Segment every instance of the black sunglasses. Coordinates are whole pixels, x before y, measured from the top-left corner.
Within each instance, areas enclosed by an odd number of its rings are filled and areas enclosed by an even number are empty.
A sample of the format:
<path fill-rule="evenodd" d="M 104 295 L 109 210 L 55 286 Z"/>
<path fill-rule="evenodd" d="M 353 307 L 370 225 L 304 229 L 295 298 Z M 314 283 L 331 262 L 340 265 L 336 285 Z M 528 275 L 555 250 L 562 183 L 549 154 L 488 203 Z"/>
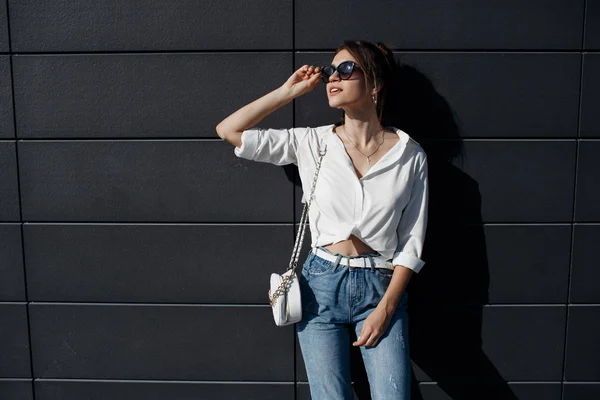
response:
<path fill-rule="evenodd" d="M 345 80 L 349 79 L 353 72 L 354 68 L 361 69 L 355 62 L 351 61 L 345 61 L 341 63 L 336 67 L 332 66 L 333 65 L 325 66 L 321 67 L 321 72 L 320 70 L 321 77 L 324 83 L 328 83 L 330 77 L 335 73 L 336 69 L 341 80 Z"/>

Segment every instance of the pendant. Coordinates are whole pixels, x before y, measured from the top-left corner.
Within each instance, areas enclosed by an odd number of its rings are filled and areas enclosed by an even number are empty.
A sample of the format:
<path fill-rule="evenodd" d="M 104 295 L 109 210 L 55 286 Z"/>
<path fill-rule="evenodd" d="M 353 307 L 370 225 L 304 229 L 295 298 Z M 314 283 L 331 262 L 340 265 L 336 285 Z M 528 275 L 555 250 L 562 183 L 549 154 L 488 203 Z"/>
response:
<path fill-rule="evenodd" d="M 367 157 L 368 165 L 370 165 L 370 161 L 369 157 Z"/>

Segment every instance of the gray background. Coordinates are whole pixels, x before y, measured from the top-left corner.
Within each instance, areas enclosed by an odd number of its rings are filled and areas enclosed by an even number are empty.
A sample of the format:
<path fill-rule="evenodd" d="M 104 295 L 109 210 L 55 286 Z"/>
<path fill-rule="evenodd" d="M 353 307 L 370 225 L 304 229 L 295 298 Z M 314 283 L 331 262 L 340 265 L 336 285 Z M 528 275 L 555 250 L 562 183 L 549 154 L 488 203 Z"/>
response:
<path fill-rule="evenodd" d="M 588 0 L 333 1 L 133 1 L 9 0 L 0 4 L 0 331 L 0 397 L 4 399 L 309 399 L 308 385 L 293 327 L 275 328 L 267 301 L 268 275 L 287 266 L 301 209 L 297 174 L 292 166 L 280 167 L 237 159 L 231 146 L 216 136 L 215 126 L 230 113 L 281 85 L 299 65 L 329 63 L 337 46 L 346 38 L 386 42 L 408 67 L 403 128 L 425 147 L 430 158 L 431 212 L 423 271 L 409 284 L 414 399 L 516 398 L 521 399 L 596 399 L 600 397 L 600 269 L 595 255 L 600 238 L 600 121 L 600 2 Z M 259 123 L 266 127 L 316 126 L 337 122 L 340 110 L 329 109 L 322 85 Z M 357 393 L 365 388 L 359 360 L 353 352 Z"/>

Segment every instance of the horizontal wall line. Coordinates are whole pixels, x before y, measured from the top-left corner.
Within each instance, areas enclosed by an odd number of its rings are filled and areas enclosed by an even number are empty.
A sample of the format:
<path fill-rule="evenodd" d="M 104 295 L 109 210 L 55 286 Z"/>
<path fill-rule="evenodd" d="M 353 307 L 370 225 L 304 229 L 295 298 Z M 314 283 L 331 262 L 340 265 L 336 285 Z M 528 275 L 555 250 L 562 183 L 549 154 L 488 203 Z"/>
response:
<path fill-rule="evenodd" d="M 75 378 L 34 378 L 32 379 L 19 379 L 18 380 L 42 382 L 89 382 L 112 383 L 171 383 L 194 384 L 222 384 L 226 385 L 235 384 L 251 384 L 290 385 L 294 385 L 295 381 L 222 381 L 200 380 L 169 380 L 137 379 L 95 379 L 91 378 L 87 379 Z M 18 379 L 6 379 L 7 380 L 16 380 Z"/>
<path fill-rule="evenodd" d="M 0 382 L 14 381 L 33 382 L 87 382 L 110 383 L 171 383 L 194 384 L 222 384 L 226 385 L 233 384 L 262 384 L 281 385 L 308 384 L 307 381 L 300 380 L 295 382 L 293 381 L 218 381 L 196 380 L 170 380 L 134 379 L 130 380 L 126 379 L 94 379 L 90 378 L 86 379 L 76 378 L 18 378 L 2 377 Z M 568 381 L 502 381 L 506 383 L 518 385 L 523 384 L 570 384 L 593 385 L 600 385 L 600 381 Z M 420 381 L 419 385 L 437 385 L 438 381 Z"/>
<path fill-rule="evenodd" d="M 301 384 L 308 384 L 308 381 L 300 380 L 295 382 L 291 381 L 224 381 L 183 380 L 131 380 L 121 379 L 117 380 L 105 379 L 56 379 L 40 378 L 34 380 L 41 382 L 91 382 L 124 383 L 183 383 L 192 384 L 196 383 L 203 384 L 271 384 L 292 385 L 296 383 Z M 505 381 L 501 384 L 559 384 L 566 383 L 566 381 Z M 421 381 L 420 384 L 427 385 L 437 385 L 438 381 Z M 600 382 L 594 381 L 583 381 L 580 383 L 600 384 Z M 481 384 L 478 382 L 474 382 L 474 384 Z M 493 383 L 487 383 L 493 385 Z"/>
<path fill-rule="evenodd" d="M 108 55 L 117 54 L 125 55 L 130 54 L 211 54 L 231 53 L 235 54 L 254 53 L 293 53 L 297 54 L 308 53 L 333 53 L 337 49 L 331 48 L 312 48 L 294 49 L 290 48 L 268 49 L 261 49 L 257 48 L 253 49 L 243 48 L 245 49 L 199 49 L 177 50 L 160 49 L 148 50 L 109 50 L 87 51 L 28 51 L 0 52 L 0 55 L 100 55 L 104 54 Z M 519 54 L 523 53 L 534 54 L 591 54 L 600 53 L 600 49 L 514 49 L 508 48 L 500 49 L 478 48 L 437 48 L 390 48 L 392 52 L 397 54 L 412 53 L 438 53 L 443 54 L 448 53 L 465 54 L 478 53 L 510 53 Z"/>
<path fill-rule="evenodd" d="M 119 137 L 102 138 L 92 137 L 70 137 L 68 138 L 32 138 L 0 139 L 0 143 L 4 142 L 8 143 L 23 142 L 68 142 L 72 141 L 89 142 L 160 142 L 164 141 L 181 142 L 224 142 L 224 140 L 219 138 L 201 138 L 179 137 L 147 137 L 143 138 Z M 595 142 L 600 141 L 600 136 L 587 138 L 575 137 L 567 137 L 470 137 L 455 139 L 428 137 L 421 140 L 431 142 L 469 142 L 473 141 L 484 142 L 530 141 L 539 142 L 565 142 L 588 141 Z"/>
<path fill-rule="evenodd" d="M 11 382 L 18 381 L 28 381 L 30 382 L 34 379 L 30 378 L 18 378 L 2 377 L 1 379 L 0 377 L 0 382 L 5 381 L 13 381 Z"/>
<path fill-rule="evenodd" d="M 78 302 L 34 301 L 28 301 L 27 305 L 54 305 L 75 306 L 79 306 L 83 305 L 88 306 L 114 306 L 119 307 L 124 306 L 128 307 L 143 306 L 170 307 L 219 307 L 232 308 L 230 307 L 239 308 L 270 308 L 269 303 L 259 304 L 254 304 L 234 303 L 230 304 L 218 303 L 175 303 L 153 302 L 125 302 L 121 303 L 113 302 Z"/>
<path fill-rule="evenodd" d="M 0 305 L 50 305 L 73 306 L 113 306 L 117 307 L 126 306 L 138 306 L 177 307 L 181 306 L 196 307 L 217 307 L 258 308 L 270 308 L 269 303 L 253 303 L 249 304 L 245 303 L 175 303 L 153 302 L 89 302 L 75 301 L 71 302 L 65 301 L 0 301 Z M 600 303 L 494 303 L 490 304 L 476 303 L 449 303 L 445 302 L 435 303 L 430 303 L 424 302 L 417 305 L 422 306 L 446 308 L 460 306 L 476 308 L 493 308 L 497 307 L 508 308 L 537 307 L 600 307 Z"/>
<path fill-rule="evenodd" d="M 275 226 L 298 226 L 300 221 L 290 222 L 262 222 L 256 223 L 234 222 L 227 221 L 223 222 L 214 222 L 192 221 L 183 222 L 177 221 L 151 221 L 147 222 L 141 221 L 53 221 L 35 221 L 29 220 L 27 221 L 0 221 L 0 224 L 13 225 L 18 225 L 20 224 L 29 225 L 114 225 L 118 226 L 125 225 L 148 225 L 165 226 L 169 225 L 178 226 L 186 226 L 190 225 L 197 226 L 266 226 L 270 227 Z M 600 225 L 600 221 L 584 222 L 560 221 L 549 221 L 547 222 L 498 222 L 466 223 L 460 225 L 462 226 L 472 227 L 499 226 L 577 226 L 593 226 Z"/>

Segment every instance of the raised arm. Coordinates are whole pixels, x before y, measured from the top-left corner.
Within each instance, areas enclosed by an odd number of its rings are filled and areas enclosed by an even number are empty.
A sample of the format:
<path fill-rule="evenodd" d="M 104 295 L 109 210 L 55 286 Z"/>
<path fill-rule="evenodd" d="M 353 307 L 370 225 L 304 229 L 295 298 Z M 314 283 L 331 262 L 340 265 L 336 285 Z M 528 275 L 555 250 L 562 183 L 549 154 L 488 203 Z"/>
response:
<path fill-rule="evenodd" d="M 225 141 L 237 147 L 241 147 L 242 143 L 242 135 L 243 131 L 251 128 L 258 124 L 268 115 L 292 101 L 293 99 L 310 91 L 318 84 L 320 77 L 320 72 L 318 67 L 304 65 L 293 73 L 282 86 L 239 109 L 219 123 L 216 128 L 216 133 Z"/>

